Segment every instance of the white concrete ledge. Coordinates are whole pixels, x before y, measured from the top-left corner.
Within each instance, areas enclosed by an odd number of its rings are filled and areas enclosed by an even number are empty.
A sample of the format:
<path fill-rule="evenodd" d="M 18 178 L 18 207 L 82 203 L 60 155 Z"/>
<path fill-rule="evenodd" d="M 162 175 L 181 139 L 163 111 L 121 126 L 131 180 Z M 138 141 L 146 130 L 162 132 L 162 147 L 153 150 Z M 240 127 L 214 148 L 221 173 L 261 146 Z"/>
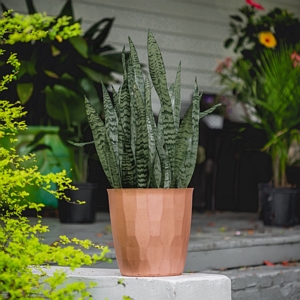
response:
<path fill-rule="evenodd" d="M 68 268 L 54 267 L 49 270 L 49 275 L 56 269 L 65 269 L 68 275 L 69 281 L 74 281 L 93 282 L 97 283 L 97 287 L 90 290 L 94 299 L 100 300 L 104 299 L 115 300 L 121 299 L 124 295 L 128 296 L 135 300 L 166 300 L 170 299 L 183 300 L 231 300 L 231 282 L 229 278 L 223 275 L 199 273 L 185 273 L 179 276 L 161 277 L 126 277 L 121 275 L 119 270 L 113 269 L 80 268 L 72 272 Z M 121 278 L 123 284 L 117 284 Z"/>

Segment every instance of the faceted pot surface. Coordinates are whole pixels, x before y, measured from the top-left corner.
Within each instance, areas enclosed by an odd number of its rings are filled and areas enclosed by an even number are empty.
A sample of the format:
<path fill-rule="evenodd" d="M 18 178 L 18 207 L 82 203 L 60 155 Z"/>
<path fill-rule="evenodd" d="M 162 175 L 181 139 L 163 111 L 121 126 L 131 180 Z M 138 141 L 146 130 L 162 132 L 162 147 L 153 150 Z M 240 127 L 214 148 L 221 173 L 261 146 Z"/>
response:
<path fill-rule="evenodd" d="M 156 189 L 109 189 L 108 193 L 112 231 L 117 260 L 122 275 L 127 276 L 170 276 L 182 274 L 185 265 L 190 234 L 192 207 L 192 188 L 164 189 Z"/>

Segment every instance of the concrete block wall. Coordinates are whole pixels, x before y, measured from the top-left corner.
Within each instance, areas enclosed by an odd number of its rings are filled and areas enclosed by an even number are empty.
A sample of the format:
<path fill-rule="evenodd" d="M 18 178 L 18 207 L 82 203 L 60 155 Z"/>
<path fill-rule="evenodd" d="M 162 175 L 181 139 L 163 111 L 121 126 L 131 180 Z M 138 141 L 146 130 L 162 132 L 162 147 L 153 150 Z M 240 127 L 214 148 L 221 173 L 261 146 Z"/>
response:
<path fill-rule="evenodd" d="M 225 271 L 215 271 L 211 273 L 226 275 L 231 279 L 232 296 L 232 300 L 300 300 L 300 265 L 292 267 L 287 267 L 281 266 L 269 267 L 265 266 L 231 270 Z"/>

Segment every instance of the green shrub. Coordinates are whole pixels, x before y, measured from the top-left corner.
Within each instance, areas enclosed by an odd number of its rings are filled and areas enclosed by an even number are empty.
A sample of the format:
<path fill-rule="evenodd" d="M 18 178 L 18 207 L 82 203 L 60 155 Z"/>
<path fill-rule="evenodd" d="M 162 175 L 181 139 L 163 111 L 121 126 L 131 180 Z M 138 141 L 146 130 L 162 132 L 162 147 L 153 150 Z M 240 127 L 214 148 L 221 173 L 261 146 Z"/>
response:
<path fill-rule="evenodd" d="M 17 154 L 15 148 L 6 149 L 0 146 L 0 290 L 0 299 L 75 299 L 90 299 L 90 294 L 87 290 L 94 285 L 87 285 L 82 282 L 66 283 L 66 273 L 56 270 L 52 276 L 47 276 L 46 269 L 50 264 L 56 264 L 62 266 L 68 266 L 72 269 L 84 265 L 90 265 L 100 260 L 107 260 L 104 255 L 108 252 L 108 248 L 95 245 L 89 240 L 79 240 L 75 238 L 71 240 L 64 236 L 60 236 L 60 241 L 50 245 L 43 243 L 43 234 L 49 231 L 49 227 L 42 225 L 41 218 L 38 213 L 44 205 L 26 201 L 28 193 L 23 190 L 28 185 L 35 185 L 40 187 L 59 198 L 66 198 L 64 190 L 72 187 L 70 179 L 66 177 L 66 171 L 44 175 L 39 173 L 36 166 L 30 167 L 24 167 L 24 161 L 34 160 L 34 155 L 27 155 L 21 156 Z M 39 14 L 35 14 L 29 18 L 19 15 L 19 22 L 15 23 L 15 19 L 10 18 L 8 12 L 0 21 L 0 40 L 15 42 L 21 39 L 32 40 L 39 39 L 48 34 L 53 34 L 53 31 L 43 31 L 44 25 L 52 21 L 51 17 Z M 8 136 L 13 142 L 18 131 L 26 129 L 26 125 L 22 118 L 25 114 L 19 103 L 13 105 L 6 100 L 0 100 L 0 143 L 2 138 Z M 0 92 L 8 88 L 8 83 L 14 80 L 20 66 L 15 54 L 11 54 L 7 62 L 13 67 L 12 73 L 3 77 L 0 83 Z M 33 225 L 23 213 L 26 208 L 36 209 L 38 219 Z M 83 250 L 93 246 L 99 249 L 99 254 L 92 256 L 85 254 Z M 77 30 L 75 26 L 74 30 L 70 29 L 69 36 L 76 35 Z M 57 186 L 57 190 L 50 190 L 51 183 Z"/>

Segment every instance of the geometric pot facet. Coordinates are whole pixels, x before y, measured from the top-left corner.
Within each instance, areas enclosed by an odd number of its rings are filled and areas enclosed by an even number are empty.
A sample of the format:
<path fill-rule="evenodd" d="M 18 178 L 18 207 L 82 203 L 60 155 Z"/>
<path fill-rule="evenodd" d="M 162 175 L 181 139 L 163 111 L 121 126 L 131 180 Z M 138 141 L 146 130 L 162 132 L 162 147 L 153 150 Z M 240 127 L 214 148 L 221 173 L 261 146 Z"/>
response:
<path fill-rule="evenodd" d="M 262 215 L 263 221 L 265 225 L 282 226 L 288 227 L 293 226 L 299 223 L 299 212 L 300 190 L 292 188 L 275 188 L 270 185 L 264 184 L 259 187 L 260 200 L 262 209 Z"/>
<path fill-rule="evenodd" d="M 192 209 L 192 200 L 193 188 L 182 188 L 160 189 L 153 188 L 145 189 L 107 189 L 108 193 L 111 225 L 117 261 L 120 271 L 123 276 L 172 276 L 182 274 L 185 265 L 188 247 L 190 233 Z"/>

